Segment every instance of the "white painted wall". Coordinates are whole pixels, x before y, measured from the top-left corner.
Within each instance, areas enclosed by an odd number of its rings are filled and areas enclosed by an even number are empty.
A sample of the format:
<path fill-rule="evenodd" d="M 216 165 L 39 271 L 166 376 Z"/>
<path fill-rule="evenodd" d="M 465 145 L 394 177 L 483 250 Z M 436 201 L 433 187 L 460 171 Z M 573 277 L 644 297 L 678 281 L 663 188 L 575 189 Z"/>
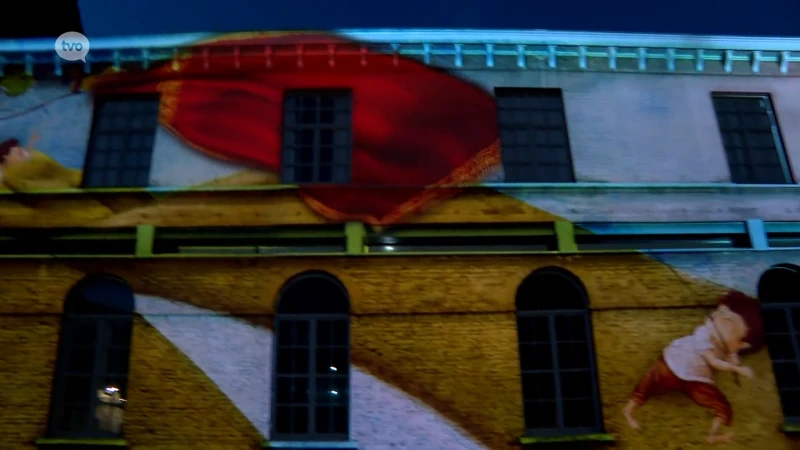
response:
<path fill-rule="evenodd" d="M 795 179 L 800 178 L 800 78 L 784 76 L 737 76 L 628 73 L 568 72 L 540 70 L 512 71 L 483 70 L 457 72 L 462 76 L 491 91 L 498 87 L 560 88 L 563 92 L 567 122 L 577 181 L 657 183 L 662 182 L 730 182 L 730 176 L 711 98 L 712 92 L 769 93 L 771 97 Z"/>

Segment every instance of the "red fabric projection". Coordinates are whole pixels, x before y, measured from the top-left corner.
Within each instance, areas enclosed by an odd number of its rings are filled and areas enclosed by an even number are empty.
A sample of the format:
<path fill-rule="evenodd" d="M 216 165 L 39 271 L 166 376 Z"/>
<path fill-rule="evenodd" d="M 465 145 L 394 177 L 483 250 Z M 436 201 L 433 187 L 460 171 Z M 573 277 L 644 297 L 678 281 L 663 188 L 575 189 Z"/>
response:
<path fill-rule="evenodd" d="M 476 181 L 499 162 L 499 145 L 494 99 L 490 94 L 452 75 L 397 55 L 375 52 L 340 37 L 317 33 L 264 33 L 225 36 L 212 41 L 199 43 L 170 63 L 141 72 L 103 74 L 89 85 L 95 94 L 162 93 L 160 122 L 194 148 L 224 159 L 247 163 L 274 171 L 280 171 L 283 97 L 286 90 L 338 88 L 351 90 L 353 99 L 353 133 L 352 184 L 347 186 L 313 185 L 300 187 L 301 197 L 317 212 L 334 221 L 360 220 L 375 225 L 388 224 L 438 198 L 454 194 L 454 189 L 435 189 L 439 186 Z"/>

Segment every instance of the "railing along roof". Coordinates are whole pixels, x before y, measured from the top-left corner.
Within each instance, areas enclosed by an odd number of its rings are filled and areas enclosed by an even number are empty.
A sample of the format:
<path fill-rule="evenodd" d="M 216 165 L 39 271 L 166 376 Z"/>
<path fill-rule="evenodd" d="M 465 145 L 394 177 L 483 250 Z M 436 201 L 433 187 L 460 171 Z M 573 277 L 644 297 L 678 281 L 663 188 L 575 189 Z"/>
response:
<path fill-rule="evenodd" d="M 577 32 L 564 32 L 544 30 L 502 30 L 346 29 L 333 32 L 360 42 L 367 46 L 416 58 L 428 64 L 456 69 L 491 68 L 504 70 L 541 69 L 699 73 L 773 74 L 800 74 L 800 38 L 672 35 Z M 142 63 L 145 68 L 151 61 L 168 60 L 174 57 L 180 49 L 193 46 L 196 42 L 219 35 L 204 33 L 90 38 L 91 48 L 86 65 L 87 72 L 92 63 Z M 51 63 L 58 73 L 61 62 L 54 52 L 54 41 L 50 39 L 0 40 L 0 65 L 21 64 L 31 71 L 34 65 Z"/>

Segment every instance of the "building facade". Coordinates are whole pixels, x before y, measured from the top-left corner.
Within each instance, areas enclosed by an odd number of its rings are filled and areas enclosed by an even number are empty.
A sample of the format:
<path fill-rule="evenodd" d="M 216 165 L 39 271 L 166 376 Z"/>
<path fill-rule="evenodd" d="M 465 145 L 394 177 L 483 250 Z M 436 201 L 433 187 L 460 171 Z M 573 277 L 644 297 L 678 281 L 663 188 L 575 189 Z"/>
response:
<path fill-rule="evenodd" d="M 732 449 L 800 449 L 800 272 L 800 40 L 780 39 L 518 32 L 351 30 L 338 33 L 276 32 L 93 40 L 85 63 L 59 59 L 48 41 L 0 41 L 0 262 L 3 284 L 0 312 L 0 448 L 244 448 L 475 449 L 542 448 L 700 449 L 716 443 Z"/>

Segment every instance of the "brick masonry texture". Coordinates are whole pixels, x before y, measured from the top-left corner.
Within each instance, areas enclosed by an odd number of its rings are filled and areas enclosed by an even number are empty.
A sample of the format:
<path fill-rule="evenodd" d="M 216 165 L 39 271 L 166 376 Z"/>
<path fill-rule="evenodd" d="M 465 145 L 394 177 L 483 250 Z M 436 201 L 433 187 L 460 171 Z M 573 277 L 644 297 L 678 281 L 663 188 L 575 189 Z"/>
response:
<path fill-rule="evenodd" d="M 711 416 L 681 396 L 667 396 L 648 403 L 638 414 L 645 428 L 639 432 L 629 431 L 619 413 L 636 382 L 669 341 L 693 331 L 731 279 L 754 286 L 762 269 L 776 262 L 800 262 L 798 252 L 718 254 L 702 260 L 699 255 L 676 255 L 677 270 L 642 255 L 605 255 L 570 257 L 435 257 L 303 258 L 244 260 L 128 260 L 39 262 L 33 261 L 3 262 L 4 297 L 0 309 L 0 369 L 4 385 L 0 395 L 0 449 L 30 448 L 30 441 L 44 435 L 62 302 L 69 288 L 85 274 L 106 271 L 125 277 L 137 293 L 172 299 L 209 310 L 235 315 L 263 327 L 269 327 L 277 292 L 289 277 L 306 270 L 326 270 L 342 279 L 352 300 L 352 356 L 354 365 L 420 399 L 491 449 L 515 448 L 512 442 L 523 433 L 520 379 L 513 305 L 516 287 L 535 268 L 556 265 L 569 269 L 581 279 L 589 293 L 593 317 L 601 393 L 607 430 L 618 438 L 616 449 L 705 449 L 703 439 Z M 141 318 L 134 335 L 126 436 L 135 449 L 200 448 L 255 448 L 260 434 L 216 385 L 166 338 Z M 777 430 L 783 419 L 766 350 L 744 359 L 758 375 L 736 387 L 727 374 L 719 375 L 719 384 L 734 406 L 737 440 L 726 448 L 784 450 L 800 446 Z M 252 394 L 269 402 L 269 392 Z M 692 272 L 694 266 L 706 267 L 705 272 Z M 175 316 L 169 320 L 192 320 Z M 415 420 L 412 409 L 407 420 Z"/>

